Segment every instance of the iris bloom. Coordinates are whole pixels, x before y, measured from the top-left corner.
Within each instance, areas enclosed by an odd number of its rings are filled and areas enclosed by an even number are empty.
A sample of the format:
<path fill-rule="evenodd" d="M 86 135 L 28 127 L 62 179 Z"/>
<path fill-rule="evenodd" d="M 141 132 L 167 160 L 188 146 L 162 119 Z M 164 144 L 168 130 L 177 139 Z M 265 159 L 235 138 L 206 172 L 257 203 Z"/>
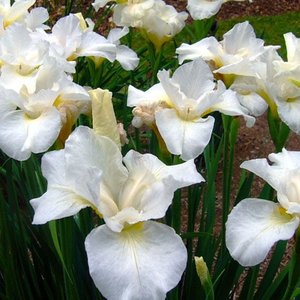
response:
<path fill-rule="evenodd" d="M 85 207 L 91 207 L 99 216 L 103 217 L 105 224 L 96 228 L 87 236 L 85 244 L 90 272 L 95 284 L 104 296 L 109 299 L 164 299 L 166 292 L 176 286 L 185 268 L 187 256 L 185 247 L 181 239 L 171 228 L 166 225 L 149 220 L 162 218 L 171 202 L 176 189 L 203 181 L 201 175 L 197 172 L 193 161 L 173 166 L 167 166 L 151 154 L 140 154 L 134 151 L 129 151 L 123 159 L 120 150 L 116 144 L 106 137 L 96 134 L 93 130 L 86 127 L 78 127 L 71 135 L 67 141 L 64 150 L 50 152 L 44 155 L 42 161 L 42 171 L 48 182 L 48 188 L 45 194 L 38 198 L 30 200 L 35 212 L 33 224 L 42 224 L 52 220 L 74 215 Z"/>
<path fill-rule="evenodd" d="M 219 42 L 215 37 L 209 37 L 202 40 L 191 45 L 183 44 L 176 50 L 180 63 L 186 60 L 193 60 L 200 57 L 207 61 L 213 71 L 216 78 L 222 80 L 227 87 L 236 91 L 240 103 L 248 110 L 251 115 L 258 116 L 264 113 L 268 107 L 267 103 L 274 106 L 273 93 L 273 80 L 274 74 L 272 74 L 273 65 L 273 61 L 280 59 L 279 55 L 276 52 L 277 46 L 264 46 L 264 41 L 256 37 L 255 33 L 251 25 L 247 21 L 235 25 L 231 30 L 224 34 L 223 40 Z"/>
<path fill-rule="evenodd" d="M 117 3 L 112 10 L 114 10 L 113 19 L 114 23 L 119 26 L 125 26 L 138 28 L 146 38 L 152 42 L 158 51 L 162 45 L 173 37 L 179 32 L 180 32 L 185 25 L 185 21 L 188 17 L 187 13 L 183 12 L 178 13 L 173 6 L 167 4 L 161 0 L 134 0 L 122 1 L 116 1 Z M 104 0 L 96 0 L 93 5 L 96 10 L 105 5 L 110 1 Z"/>
<path fill-rule="evenodd" d="M 193 60 L 200 57 L 209 62 L 215 73 L 223 79 L 227 86 L 231 84 L 236 76 L 256 76 L 257 73 L 264 74 L 266 73 L 266 65 L 259 60 L 263 54 L 270 49 L 279 48 L 274 46 L 264 46 L 264 41 L 256 37 L 254 30 L 247 20 L 245 22 L 237 24 L 223 36 L 223 40 L 220 42 L 214 37 L 209 37 L 202 40 L 191 45 L 183 44 L 176 50 L 180 63 L 186 60 Z"/>
<path fill-rule="evenodd" d="M 273 188 L 277 191 L 277 195 L 278 203 L 262 199 L 250 198 L 242 200 L 232 211 L 229 215 L 226 227 L 226 245 L 232 257 L 244 266 L 253 266 L 262 262 L 275 242 L 292 238 L 299 225 L 300 218 L 300 152 L 288 151 L 284 149 L 281 153 L 271 154 L 269 156 L 270 165 L 267 159 L 255 159 L 244 162 L 241 167 L 250 171 L 261 177 Z"/>
<path fill-rule="evenodd" d="M 167 70 L 159 71 L 158 76 L 160 83 L 145 92 L 140 91 L 132 87 L 129 88 L 128 97 L 128 106 L 135 106 L 133 113 L 135 117 L 132 123 L 138 127 L 144 123 L 154 129 L 156 126 L 170 153 L 180 155 L 183 160 L 188 160 L 196 157 L 201 154 L 208 143 L 212 133 L 214 122 L 214 118 L 209 114 L 214 111 L 219 111 L 230 116 L 243 115 L 247 120 L 249 126 L 253 125 L 254 119 L 246 114 L 244 109 L 240 105 L 233 91 L 227 90 L 220 80 L 216 85 L 212 74 L 207 64 L 203 60 L 199 59 L 183 65 L 176 70 L 171 79 Z"/>
<path fill-rule="evenodd" d="M 70 133 L 74 124 L 81 113 L 89 113 L 91 104 L 90 97 L 87 91 L 82 87 L 71 81 L 63 71 L 50 64 L 40 68 L 31 85 L 35 92 L 31 94 L 24 84 L 20 89 L 16 83 L 17 91 L 0 86 L 0 147 L 8 156 L 18 160 L 25 160 L 29 158 L 32 153 L 40 153 L 49 149 L 58 138 L 62 145 Z M 3 85 L 8 83 L 13 84 L 11 77 L 10 81 L 2 82 Z"/>

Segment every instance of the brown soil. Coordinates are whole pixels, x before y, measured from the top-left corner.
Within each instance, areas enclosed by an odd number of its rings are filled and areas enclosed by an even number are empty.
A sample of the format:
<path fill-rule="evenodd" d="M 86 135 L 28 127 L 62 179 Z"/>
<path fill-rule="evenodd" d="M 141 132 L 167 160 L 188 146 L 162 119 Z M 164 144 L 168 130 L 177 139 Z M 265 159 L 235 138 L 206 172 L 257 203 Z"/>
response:
<path fill-rule="evenodd" d="M 253 0 L 252 2 L 246 1 L 230 1 L 223 4 L 217 16 L 217 19 L 230 19 L 238 17 L 247 16 L 255 16 L 274 15 L 278 15 L 290 11 L 300 11 L 300 0 Z M 165 0 L 166 3 L 172 5 L 179 11 L 185 10 L 187 0 Z"/>

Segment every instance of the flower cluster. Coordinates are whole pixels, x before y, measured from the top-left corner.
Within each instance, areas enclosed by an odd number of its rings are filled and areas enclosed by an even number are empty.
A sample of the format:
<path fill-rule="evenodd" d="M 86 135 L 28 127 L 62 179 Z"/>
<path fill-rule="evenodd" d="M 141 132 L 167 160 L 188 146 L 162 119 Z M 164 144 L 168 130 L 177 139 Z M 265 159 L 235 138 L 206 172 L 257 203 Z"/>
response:
<path fill-rule="evenodd" d="M 88 89 L 77 84 L 72 80 L 72 75 L 75 71 L 76 57 L 87 56 L 95 59 L 107 59 L 112 62 L 117 59 L 126 70 L 131 70 L 135 68 L 139 61 L 136 54 L 126 46 L 120 45 L 119 39 L 128 33 L 128 28 L 113 29 L 107 38 L 93 31 L 93 26 L 90 21 L 88 26 L 81 14 L 71 14 L 57 21 L 50 32 L 48 26 L 42 25 L 48 18 L 48 12 L 43 8 L 34 8 L 29 14 L 27 10 L 35 1 L 16 1 L 7 11 L 4 16 L 4 27 L 0 36 L 0 58 L 1 62 L 0 89 L 1 98 L 0 103 L 0 148 L 9 156 L 18 160 L 27 160 L 32 153 L 39 153 L 48 150 L 57 140 L 59 144 L 63 144 L 80 114 L 90 114 L 91 107 Z M 16 19 L 11 19 L 14 14 Z"/>
<path fill-rule="evenodd" d="M 96 11 L 111 2 L 113 27 L 106 37 L 96 32 L 94 22 L 80 14 L 70 14 L 57 20 L 52 26 L 45 25 L 49 17 L 46 8 L 32 8 L 35 0 L 17 0 L 12 4 L 6 0 L 0 0 L 0 148 L 7 156 L 20 161 L 28 160 L 33 153 L 45 153 L 41 160 L 42 175 L 47 179 L 47 188 L 40 197 L 32 196 L 30 202 L 34 211 L 33 224 L 41 224 L 77 215 L 88 206 L 93 212 L 91 231 L 84 237 L 90 275 L 101 294 L 108 299 L 163 299 L 181 280 L 188 261 L 186 246 L 180 235 L 180 226 L 174 226 L 173 199 L 176 191 L 205 181 L 198 171 L 206 168 L 209 185 L 203 196 L 215 198 L 214 184 L 222 154 L 225 167 L 230 165 L 225 159 L 232 160 L 236 134 L 235 121 L 241 116 L 249 127 L 253 126 L 256 118 L 269 111 L 274 120 L 300 134 L 299 106 L 300 98 L 300 39 L 288 32 L 284 35 L 287 51 L 287 62 L 277 53 L 279 46 L 265 46 L 263 40 L 257 37 L 249 22 L 238 23 L 219 40 L 211 36 L 191 44 L 174 42 L 172 56 L 174 64 L 168 62 L 161 66 L 165 44 L 184 28 L 188 14 L 177 10 L 162 0 L 97 0 L 92 4 Z M 226 245 L 232 257 L 244 266 L 252 266 L 263 261 L 273 244 L 279 240 L 292 238 L 300 223 L 300 153 L 284 150 L 271 154 L 268 159 L 257 159 L 244 162 L 241 167 L 259 175 L 276 191 L 278 203 L 250 197 L 239 202 L 227 217 L 230 200 L 224 207 L 223 228 L 226 222 L 226 234 L 220 234 L 222 247 Z M 195 20 L 208 18 L 216 14 L 225 0 L 188 0 L 187 9 Z M 205 210 L 210 206 L 198 199 L 202 192 L 196 185 L 193 203 L 188 203 L 189 217 L 196 220 L 198 208 L 206 221 L 201 221 L 213 236 L 213 224 L 205 223 L 211 214 Z M 143 148 L 135 144 L 133 135 L 127 138 L 126 130 L 129 122 L 136 128 L 145 127 L 156 135 L 156 140 Z M 212 292 L 213 286 L 207 266 L 202 256 L 196 259 L 196 269 L 205 291 Z M 143 45 L 137 52 L 122 43 L 127 33 L 130 47 L 133 36 L 146 39 L 148 48 Z M 223 124 L 223 135 L 214 139 L 211 148 L 209 143 L 216 129 L 216 120 Z M 231 180 L 230 168 L 224 176 L 224 199 Z M 156 146 L 156 156 L 146 152 Z M 196 224 L 188 224 L 189 230 L 193 231 Z M 112 93 L 118 101 L 113 104 Z M 131 31 L 129 27 L 137 29 L 138 33 Z M 216 240 L 212 242 L 221 251 Z M 122 107 L 115 113 L 116 106 Z M 125 125 L 118 123 L 121 118 Z"/>

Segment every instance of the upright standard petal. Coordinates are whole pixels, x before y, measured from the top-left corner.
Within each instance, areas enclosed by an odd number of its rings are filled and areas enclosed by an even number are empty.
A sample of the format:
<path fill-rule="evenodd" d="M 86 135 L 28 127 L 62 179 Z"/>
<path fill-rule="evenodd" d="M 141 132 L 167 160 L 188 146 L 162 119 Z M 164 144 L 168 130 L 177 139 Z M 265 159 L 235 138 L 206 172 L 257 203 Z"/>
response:
<path fill-rule="evenodd" d="M 155 222 L 149 221 L 142 224 L 137 224 L 124 230 L 120 233 L 116 233 L 112 231 L 105 225 L 99 227 L 93 230 L 87 237 L 85 243 L 87 253 L 90 272 L 95 284 L 102 294 L 109 300 L 134 300 L 141 299 L 154 300 L 165 299 L 166 293 L 178 284 L 186 265 L 187 255 L 185 247 L 181 239 L 171 227 Z"/>
<path fill-rule="evenodd" d="M 291 238 L 299 225 L 299 217 L 288 214 L 285 211 L 281 206 L 270 201 L 259 199 L 244 199 L 235 207 L 229 215 L 226 225 L 226 245 L 232 257 L 244 266 L 253 266 L 263 261 L 274 243 L 280 240 L 286 240 Z"/>

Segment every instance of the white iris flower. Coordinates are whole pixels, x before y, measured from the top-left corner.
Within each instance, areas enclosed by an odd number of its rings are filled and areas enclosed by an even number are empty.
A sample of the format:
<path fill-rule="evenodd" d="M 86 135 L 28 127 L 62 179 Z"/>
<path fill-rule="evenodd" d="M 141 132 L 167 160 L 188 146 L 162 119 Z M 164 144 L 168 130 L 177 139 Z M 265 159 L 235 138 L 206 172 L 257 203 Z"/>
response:
<path fill-rule="evenodd" d="M 173 166 L 167 166 L 151 154 L 140 154 L 134 151 L 129 151 L 123 160 L 118 146 L 108 138 L 96 134 L 93 130 L 86 127 L 78 127 L 71 135 L 67 141 L 64 150 L 50 152 L 44 155 L 42 162 L 42 171 L 48 182 L 47 192 L 39 198 L 30 201 L 35 211 L 33 224 L 41 224 L 53 220 L 73 215 L 86 206 L 92 207 L 98 215 L 104 218 L 106 224 L 96 228 L 88 235 L 85 242 L 90 272 L 96 285 L 104 296 L 109 299 L 164 299 L 167 291 L 173 288 L 179 281 L 185 268 L 187 256 L 185 247 L 181 239 L 171 228 L 166 225 L 149 220 L 162 218 L 171 202 L 176 189 L 203 181 L 202 176 L 197 172 L 193 161 Z"/>
<path fill-rule="evenodd" d="M 151 126 L 155 125 L 163 139 L 170 153 L 180 155 L 183 160 L 187 160 L 195 158 L 202 153 L 209 141 L 212 133 L 214 122 L 214 118 L 209 114 L 214 111 L 219 111 L 225 114 L 233 116 L 241 115 L 246 118 L 248 127 L 254 124 L 254 119 L 246 114 L 245 110 L 239 103 L 234 92 L 226 89 L 223 83 L 220 81 L 216 84 L 212 74 L 208 66 L 201 58 L 192 62 L 183 65 L 176 70 L 171 79 L 167 70 L 159 71 L 158 76 L 160 83 L 154 86 L 145 92 L 140 91 L 132 87 L 129 88 L 128 99 L 128 106 L 135 106 L 133 113 L 135 117 L 132 123 L 138 127 L 143 123 Z"/>
<path fill-rule="evenodd" d="M 271 164 L 265 159 L 256 159 L 245 162 L 240 166 L 254 173 L 262 178 L 272 186 L 277 192 L 278 203 L 262 199 L 250 198 L 242 200 L 232 211 L 229 215 L 226 227 L 226 245 L 232 257 L 244 266 L 253 266 L 262 262 L 275 242 L 292 238 L 299 225 L 300 219 L 300 152 L 288 151 L 284 149 L 281 153 L 271 154 L 268 157 Z"/>

